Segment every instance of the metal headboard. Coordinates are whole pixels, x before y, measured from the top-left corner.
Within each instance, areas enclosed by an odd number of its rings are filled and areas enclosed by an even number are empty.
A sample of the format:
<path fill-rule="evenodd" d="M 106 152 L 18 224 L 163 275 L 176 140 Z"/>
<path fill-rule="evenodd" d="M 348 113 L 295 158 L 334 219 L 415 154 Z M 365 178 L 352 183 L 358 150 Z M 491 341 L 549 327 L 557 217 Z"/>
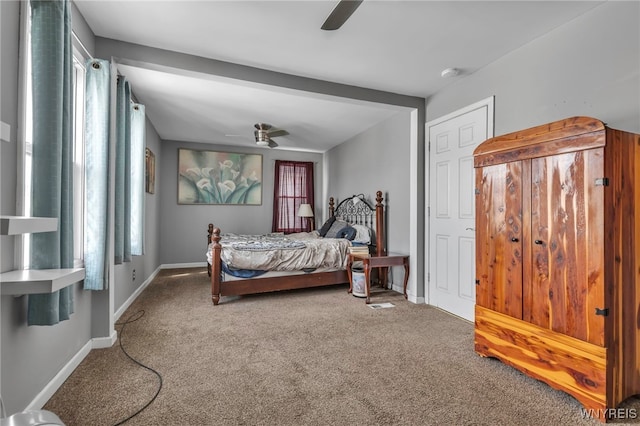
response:
<path fill-rule="evenodd" d="M 372 207 L 363 194 L 354 195 L 341 201 L 334 209 L 334 200 L 332 196 L 329 201 L 329 215 L 346 221 L 350 223 L 363 225 L 372 230 L 372 242 L 375 241 L 375 250 L 378 255 L 386 254 L 386 250 L 384 224 L 384 208 L 382 202 L 383 200 L 381 191 L 376 191 L 376 206 Z"/>
<path fill-rule="evenodd" d="M 372 207 L 362 194 L 358 194 L 342 200 L 334 210 L 333 216 L 337 218 L 353 224 L 363 225 L 375 232 L 376 216 L 376 209 Z"/>

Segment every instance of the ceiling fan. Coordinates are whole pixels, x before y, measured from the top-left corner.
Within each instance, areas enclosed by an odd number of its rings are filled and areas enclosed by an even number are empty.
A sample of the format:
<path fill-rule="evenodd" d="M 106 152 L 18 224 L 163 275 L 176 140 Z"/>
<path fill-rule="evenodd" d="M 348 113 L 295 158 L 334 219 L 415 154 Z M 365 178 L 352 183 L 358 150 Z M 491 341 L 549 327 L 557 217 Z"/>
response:
<path fill-rule="evenodd" d="M 274 137 L 285 136 L 290 133 L 285 130 L 281 129 L 274 129 L 270 124 L 262 123 L 257 123 L 253 126 L 257 129 L 254 132 L 256 144 L 260 146 L 268 146 L 269 148 L 273 148 L 279 146 L 276 142 L 270 139 Z"/>
<path fill-rule="evenodd" d="M 281 129 L 275 129 L 272 125 L 264 123 L 257 123 L 253 126 L 257 129 L 254 131 L 255 141 L 258 146 L 273 148 L 277 147 L 279 145 L 271 138 L 276 137 L 289 135 L 288 131 Z M 232 137 L 239 136 L 245 136 L 243 135 L 227 134 L 226 136 Z"/>
<path fill-rule="evenodd" d="M 325 21 L 321 28 L 323 30 L 335 30 L 339 29 L 360 5 L 363 0 L 340 0 L 337 5 Z"/>
<path fill-rule="evenodd" d="M 286 130 L 280 129 L 274 129 L 271 124 L 263 123 L 257 123 L 252 126 L 257 129 L 252 132 L 256 139 L 256 145 L 265 147 L 274 148 L 279 145 L 271 138 L 276 138 L 279 136 L 285 136 L 289 134 Z M 238 136 L 244 137 L 244 135 L 224 135 L 233 137 Z"/>

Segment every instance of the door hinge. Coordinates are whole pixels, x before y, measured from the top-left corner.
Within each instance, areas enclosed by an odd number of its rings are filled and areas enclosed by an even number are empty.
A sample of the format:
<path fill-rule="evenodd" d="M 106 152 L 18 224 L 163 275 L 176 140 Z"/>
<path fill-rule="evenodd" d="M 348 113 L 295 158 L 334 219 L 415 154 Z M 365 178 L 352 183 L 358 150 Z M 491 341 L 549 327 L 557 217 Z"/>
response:
<path fill-rule="evenodd" d="M 604 178 L 599 178 L 595 179 L 595 186 L 609 186 L 609 178 L 603 177 Z"/>
<path fill-rule="evenodd" d="M 604 316 L 608 316 L 609 312 L 609 309 L 607 308 L 602 309 L 596 308 L 595 309 L 595 314 L 598 315 Z"/>
<path fill-rule="evenodd" d="M 474 191 L 475 195 L 480 195 L 480 190 L 477 188 L 476 187 Z"/>
<path fill-rule="evenodd" d="M 430 282 L 430 273 L 427 273 L 427 281 Z"/>
<path fill-rule="evenodd" d="M 480 285 L 480 280 L 478 279 L 476 279 L 475 282 L 476 285 Z"/>

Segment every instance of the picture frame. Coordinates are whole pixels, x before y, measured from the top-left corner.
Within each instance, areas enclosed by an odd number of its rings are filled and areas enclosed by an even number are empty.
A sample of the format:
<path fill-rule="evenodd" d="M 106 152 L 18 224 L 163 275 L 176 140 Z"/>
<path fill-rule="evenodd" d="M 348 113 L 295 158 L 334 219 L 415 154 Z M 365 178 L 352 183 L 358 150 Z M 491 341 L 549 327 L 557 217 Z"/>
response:
<path fill-rule="evenodd" d="M 145 148 L 145 190 L 147 193 L 154 194 L 155 192 L 155 155 L 149 148 Z"/>
<path fill-rule="evenodd" d="M 262 205 L 262 175 L 263 167 L 261 154 L 251 154 L 178 148 L 178 204 L 257 205 Z"/>

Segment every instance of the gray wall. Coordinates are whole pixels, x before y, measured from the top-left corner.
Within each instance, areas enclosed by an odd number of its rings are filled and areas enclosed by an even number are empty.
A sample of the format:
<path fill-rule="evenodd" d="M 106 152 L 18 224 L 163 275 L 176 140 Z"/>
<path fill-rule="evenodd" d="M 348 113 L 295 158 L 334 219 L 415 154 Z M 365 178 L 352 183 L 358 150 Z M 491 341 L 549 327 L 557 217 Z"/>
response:
<path fill-rule="evenodd" d="M 163 183 L 160 190 L 160 204 L 162 212 L 160 242 L 160 259 L 162 264 L 189 263 L 206 263 L 206 240 L 208 223 L 213 223 L 224 232 L 259 234 L 271 231 L 272 219 L 275 160 L 314 161 L 315 213 L 318 218 L 326 208 L 325 203 L 321 196 L 322 172 L 322 154 L 312 153 L 221 145 L 170 141 L 163 141 L 161 166 Z M 177 203 L 178 148 L 257 154 L 263 155 L 262 196 L 262 204 L 258 206 L 207 205 L 185 205 Z"/>
<path fill-rule="evenodd" d="M 1 375 L 1 391 L 8 413 L 23 409 L 76 353 L 83 346 L 90 340 L 90 322 L 91 314 L 89 310 L 91 295 L 81 290 L 78 284 L 74 285 L 75 304 L 75 312 L 70 320 L 53 327 L 26 327 L 27 297 L 2 296 L 0 301 Z M 16 196 L 17 174 L 16 170 L 18 113 L 18 82 L 19 16 L 20 8 L 18 2 L 4 2 L 0 2 L 2 35 L 2 120 L 12 127 L 12 143 L 2 142 L 2 169 L 1 173 L 2 185 L 2 215 L 16 215 Z M 3 272 L 14 268 L 13 246 L 16 236 L 1 236 L 2 242 L 1 264 Z"/>
<path fill-rule="evenodd" d="M 410 223 L 409 218 L 409 206 L 411 194 L 409 190 L 410 132 L 410 112 L 401 112 L 327 152 L 328 172 L 330 177 L 328 192 L 338 201 L 356 194 L 363 193 L 371 205 L 375 206 L 375 194 L 379 189 L 383 193 L 387 224 L 386 228 L 387 232 L 386 238 L 388 251 L 409 252 Z"/>
<path fill-rule="evenodd" d="M 48 327 L 26 327 L 27 297 L 2 296 L 0 302 L 0 389 L 8 414 L 24 409 L 83 347 L 94 338 L 108 337 L 102 334 L 96 335 L 94 329 L 108 329 L 104 323 L 108 320 L 109 298 L 107 292 L 91 292 L 82 290 L 81 284 L 74 285 L 75 311 L 70 320 Z M 0 162 L 1 166 L 0 183 L 0 211 L 2 215 L 16 215 L 17 160 L 18 99 L 19 15 L 20 7 L 18 1 L 0 1 L 0 28 L 2 60 L 0 64 L 1 86 L 0 119 L 11 126 L 11 143 L 0 142 Z M 158 195 L 146 195 L 146 254 L 135 258 L 132 264 L 116 268 L 114 312 L 122 305 L 160 264 L 158 248 L 159 220 Z M 14 236 L 0 236 L 0 270 L 4 272 L 14 268 Z M 88 50 L 93 52 L 94 36 L 74 6 L 73 13 L 74 31 Z M 147 121 L 147 143 L 156 154 L 157 160 L 161 160 L 160 139 L 151 125 Z M 133 267 L 137 269 L 137 277 L 134 283 L 126 270 Z M 161 184 L 161 176 L 156 184 Z"/>
<path fill-rule="evenodd" d="M 499 135 L 573 116 L 584 115 L 604 120 L 610 127 L 640 133 L 640 2 L 606 2 L 572 21 L 512 52 L 491 64 L 449 86 L 427 100 L 427 121 L 434 119 L 495 94 L 495 134 Z"/>
<path fill-rule="evenodd" d="M 147 118 L 146 125 L 146 147 L 152 151 L 156 158 L 156 171 L 155 194 L 145 193 L 145 225 L 144 256 L 132 256 L 132 261 L 115 266 L 114 307 L 117 312 L 138 289 L 161 265 L 159 247 L 161 223 L 160 193 L 164 180 L 164 174 L 160 173 L 159 165 L 163 157 L 162 142 L 154 128 Z M 136 88 L 132 88 L 134 95 Z M 135 269 L 135 279 L 133 273 Z"/>

